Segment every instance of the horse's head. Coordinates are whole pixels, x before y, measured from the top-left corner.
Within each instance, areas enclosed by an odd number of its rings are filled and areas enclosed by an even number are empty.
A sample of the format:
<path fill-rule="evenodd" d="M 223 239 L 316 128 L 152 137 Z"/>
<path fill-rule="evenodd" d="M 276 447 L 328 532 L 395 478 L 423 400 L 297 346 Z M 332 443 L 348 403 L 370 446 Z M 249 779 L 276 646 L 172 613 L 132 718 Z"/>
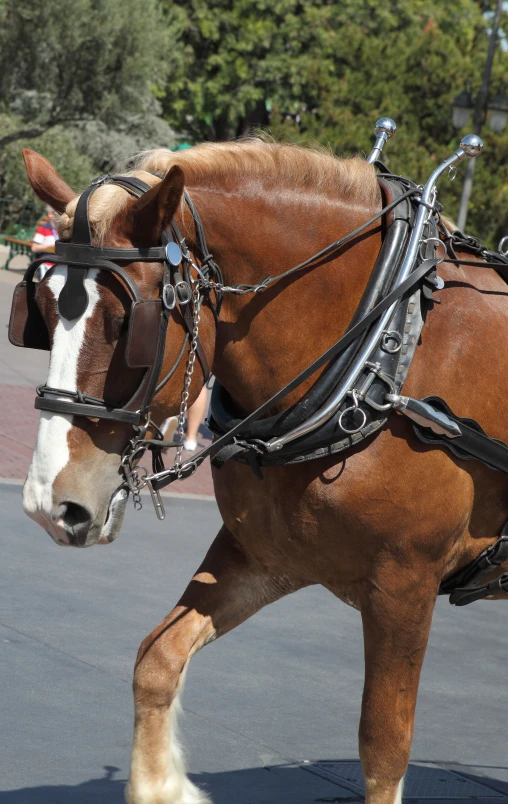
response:
<path fill-rule="evenodd" d="M 85 546 L 113 541 L 119 533 L 128 496 L 121 467 L 121 456 L 133 433 L 132 421 L 95 417 L 89 408 L 84 415 L 74 415 L 64 404 L 64 412 L 42 409 L 36 447 L 24 489 L 23 498 L 25 512 L 43 527 L 58 544 Z M 83 272 L 77 283 L 66 289 L 67 296 L 77 289 L 83 300 L 78 315 L 70 314 L 59 301 L 71 270 L 60 262 L 38 283 L 35 300 L 49 334 L 51 347 L 49 371 L 47 400 L 69 402 L 70 396 L 54 394 L 55 389 L 104 400 L 108 407 L 122 407 L 137 394 L 147 372 L 146 361 L 129 359 L 133 295 L 126 278 L 111 271 L 92 268 Z M 90 198 L 88 215 L 93 243 L 104 247 L 145 249 L 159 245 L 180 204 L 184 182 L 182 170 L 174 166 L 163 180 L 141 171 L 135 175 L 151 186 L 139 199 L 120 186 L 105 185 L 98 187 Z M 59 228 L 63 241 L 71 236 L 78 198 L 45 159 L 33 151 L 25 151 L 25 159 L 30 182 L 38 197 L 61 213 Z M 161 261 L 147 261 L 123 261 L 122 267 L 142 300 L 160 299 L 164 269 Z M 185 352 L 171 380 L 154 398 L 151 409 L 155 422 L 177 412 L 185 368 Z M 182 317 L 176 309 L 169 320 L 160 376 L 164 376 L 177 360 L 185 334 Z M 142 345 L 143 336 L 154 338 L 154 333 L 143 333 L 143 323 L 138 321 L 135 336 Z M 198 370 L 189 404 L 202 387 L 202 376 Z M 87 401 L 81 395 L 72 402 Z"/>

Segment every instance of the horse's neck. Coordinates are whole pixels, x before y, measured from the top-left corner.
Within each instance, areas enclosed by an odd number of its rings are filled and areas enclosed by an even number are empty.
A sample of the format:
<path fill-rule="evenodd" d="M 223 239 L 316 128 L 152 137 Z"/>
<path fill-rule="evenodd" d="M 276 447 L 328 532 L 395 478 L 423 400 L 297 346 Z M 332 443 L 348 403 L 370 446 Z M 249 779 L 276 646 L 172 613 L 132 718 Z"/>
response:
<path fill-rule="evenodd" d="M 250 411 L 268 398 L 308 365 L 343 334 L 356 308 L 380 247 L 380 230 L 376 229 L 371 235 L 356 240 L 354 245 L 341 251 L 338 258 L 280 281 L 261 293 L 241 296 L 226 293 L 222 307 L 214 355 L 213 372 L 242 409 Z M 366 221 L 381 207 L 350 210 L 339 200 L 293 193 L 226 196 L 216 192 L 199 191 L 192 194 L 202 218 L 209 248 L 223 272 L 225 284 L 255 283 L 269 274 L 276 275 L 301 262 Z M 315 377 L 282 402 L 282 408 L 295 402 L 314 381 Z"/>

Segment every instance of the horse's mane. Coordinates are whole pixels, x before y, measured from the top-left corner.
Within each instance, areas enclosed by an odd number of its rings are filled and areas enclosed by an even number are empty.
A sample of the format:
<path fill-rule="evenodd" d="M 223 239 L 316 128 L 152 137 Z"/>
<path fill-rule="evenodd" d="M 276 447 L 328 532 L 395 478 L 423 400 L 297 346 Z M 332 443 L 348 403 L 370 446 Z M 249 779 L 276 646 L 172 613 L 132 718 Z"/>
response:
<path fill-rule="evenodd" d="M 369 209 L 379 201 L 379 190 L 373 167 L 361 158 L 338 159 L 327 152 L 291 144 L 283 144 L 251 138 L 235 142 L 204 143 L 185 150 L 173 152 L 165 148 L 142 152 L 131 161 L 135 168 L 121 173 L 138 177 L 153 186 L 161 179 L 150 174 L 150 170 L 165 175 L 173 165 L 179 165 L 184 172 L 187 186 L 216 186 L 222 189 L 241 188 L 257 183 L 266 191 L 271 188 L 295 190 L 314 190 L 338 198 L 351 205 Z M 91 198 L 89 214 L 97 240 L 102 241 L 112 221 L 127 204 L 130 197 L 121 187 L 107 184 L 98 188 Z M 77 199 L 73 199 L 61 217 L 59 227 L 61 237 L 70 238 Z"/>

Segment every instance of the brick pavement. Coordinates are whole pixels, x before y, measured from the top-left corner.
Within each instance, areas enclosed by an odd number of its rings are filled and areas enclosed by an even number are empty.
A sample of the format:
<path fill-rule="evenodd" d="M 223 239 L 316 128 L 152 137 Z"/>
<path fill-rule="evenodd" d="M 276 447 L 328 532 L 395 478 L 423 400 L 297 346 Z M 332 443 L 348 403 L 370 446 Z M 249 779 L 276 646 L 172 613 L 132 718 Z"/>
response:
<path fill-rule="evenodd" d="M 0 384 L 0 395 L 3 411 L 0 423 L 0 478 L 25 479 L 36 440 L 39 416 L 33 405 L 35 393 L 33 388 Z M 180 483 L 173 484 L 168 491 L 188 494 L 213 495 L 213 488 L 209 461 L 200 466 L 195 475 Z M 201 447 L 209 443 L 209 438 L 201 436 L 199 442 Z"/>

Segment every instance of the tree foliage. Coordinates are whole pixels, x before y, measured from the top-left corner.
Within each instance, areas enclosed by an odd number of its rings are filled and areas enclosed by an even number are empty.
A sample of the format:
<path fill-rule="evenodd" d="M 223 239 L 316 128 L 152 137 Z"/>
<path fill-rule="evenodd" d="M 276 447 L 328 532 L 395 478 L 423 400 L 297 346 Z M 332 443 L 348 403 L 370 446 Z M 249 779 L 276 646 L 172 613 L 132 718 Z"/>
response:
<path fill-rule="evenodd" d="M 76 188 L 84 187 L 99 172 L 115 161 L 144 148 L 174 144 L 174 133 L 162 117 L 160 103 L 156 96 L 163 86 L 170 64 L 160 55 L 166 52 L 172 36 L 163 19 L 158 0 L 76 0 L 64 6 L 56 0 L 35 3 L 30 0 L 0 0 L 0 195 L 12 196 L 20 200 L 30 196 L 20 149 L 25 146 L 33 147 L 58 165 L 65 179 Z"/>
<path fill-rule="evenodd" d="M 451 117 L 451 100 L 469 83 L 474 96 L 480 85 L 488 46 L 489 12 L 495 0 L 386 0 L 189 0 L 77 0 L 63 7 L 57 0 L 0 0 L 0 192 L 21 196 L 26 193 L 19 154 L 20 144 L 30 144 L 62 166 L 65 178 L 79 188 L 108 163 L 142 148 L 175 144 L 175 130 L 193 142 L 233 138 L 261 128 L 270 131 L 275 138 L 328 147 L 339 155 L 370 152 L 374 120 L 383 114 L 393 117 L 398 125 L 397 136 L 386 145 L 384 157 L 393 171 L 423 182 L 438 163 L 456 148 L 463 132 L 454 132 Z M 468 229 L 495 244 L 508 230 L 508 132 L 496 136 L 484 127 L 485 152 L 478 161 Z M 449 215 L 456 215 L 462 182 L 460 165 L 455 183 L 441 181 L 440 196 Z M 508 53 L 498 46 L 491 83 L 492 95 L 500 91 L 506 72 Z"/>
<path fill-rule="evenodd" d="M 149 112 L 154 106 L 153 87 L 163 82 L 168 65 L 160 56 L 168 44 L 169 30 L 161 22 L 160 8 L 156 0 L 76 0 L 63 6 L 56 0 L 35 3 L 31 0 L 0 0 L 0 97 L 4 112 L 14 113 L 23 121 L 25 133 L 18 132 L 21 139 L 30 129 L 43 131 L 55 125 L 95 119 L 115 124 L 127 114 Z M 0 136 L 0 147 L 7 142 Z M 17 132 L 11 132 L 9 142 Z"/>
<path fill-rule="evenodd" d="M 343 0 L 339 3 L 320 0 L 188 0 L 184 2 L 165 0 L 166 15 L 179 43 L 162 103 L 168 120 L 179 130 L 186 130 L 196 139 L 220 139 L 241 135 L 256 127 L 267 127 L 276 138 L 327 146 L 340 155 L 371 151 L 373 122 L 386 113 L 397 121 L 398 133 L 384 149 L 391 169 L 422 182 L 459 141 L 451 120 L 451 101 L 469 80 L 474 95 L 480 85 L 488 43 L 489 17 L 484 13 L 489 4 L 466 0 L 450 0 L 440 5 L 431 0 Z M 507 163 L 508 134 L 493 137 L 486 131 L 486 149 L 478 163 L 470 227 L 491 241 L 508 230 Z M 441 195 L 451 215 L 457 213 L 461 181 L 444 185 Z M 491 86 L 499 91 L 506 69 L 507 55 L 498 47 Z"/>

